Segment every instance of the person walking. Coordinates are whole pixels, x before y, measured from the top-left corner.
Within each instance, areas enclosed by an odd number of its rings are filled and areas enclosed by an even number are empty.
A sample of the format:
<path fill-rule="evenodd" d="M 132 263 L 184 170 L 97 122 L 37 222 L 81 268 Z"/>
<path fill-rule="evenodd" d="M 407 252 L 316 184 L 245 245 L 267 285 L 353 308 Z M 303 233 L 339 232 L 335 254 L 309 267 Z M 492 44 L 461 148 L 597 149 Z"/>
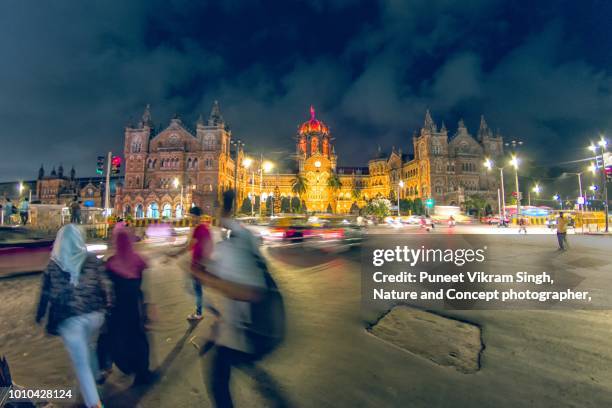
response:
<path fill-rule="evenodd" d="M 191 237 L 186 247 L 175 253 L 167 256 L 174 258 L 190 250 L 190 269 L 197 265 L 204 264 L 209 258 L 213 250 L 213 241 L 211 232 L 207 224 L 201 221 L 202 210 L 198 206 L 190 208 L 189 212 L 193 223 L 195 225 Z M 187 320 L 192 321 L 200 321 L 203 317 L 203 293 L 202 286 L 199 280 L 192 277 L 192 286 L 195 297 L 195 312 L 187 316 Z"/>
<path fill-rule="evenodd" d="M 567 229 L 569 221 L 568 217 L 564 217 L 564 213 L 560 211 L 557 221 L 557 235 L 559 250 L 566 250 L 569 246 L 567 240 Z"/>
<path fill-rule="evenodd" d="M 518 221 L 519 227 L 518 233 L 520 234 L 522 230 L 526 235 L 527 233 L 526 225 L 527 223 L 525 219 L 526 218 L 520 217 Z"/>
<path fill-rule="evenodd" d="M 46 331 L 50 334 L 60 336 L 69 355 L 79 384 L 80 390 L 85 406 L 89 408 L 102 406 L 96 386 L 96 379 L 98 375 L 98 369 L 94 346 L 98 332 L 104 321 L 104 311 L 110 305 L 111 297 L 110 284 L 104 272 L 104 263 L 93 255 L 88 254 L 84 239 L 78 228 L 71 223 L 58 230 L 51 254 L 50 261 L 43 275 L 41 294 L 35 320 L 39 322 L 47 315 Z"/>
<path fill-rule="evenodd" d="M 70 205 L 70 212 L 71 218 L 70 222 L 73 223 L 80 224 L 81 222 L 81 213 L 80 215 L 81 209 L 80 204 L 78 201 L 78 197 L 74 196 L 73 200 Z"/>
<path fill-rule="evenodd" d="M 19 208 L 19 212 L 22 225 L 24 226 L 27 224 L 29 216 L 30 206 L 29 199 L 30 198 L 26 197 L 20 202 Z"/>
<path fill-rule="evenodd" d="M 233 406 L 230 388 L 232 367 L 253 367 L 254 363 L 276 348 L 283 338 L 285 317 L 282 297 L 268 271 L 255 239 L 249 231 L 230 217 L 233 201 L 233 191 L 224 192 L 221 226 L 228 231 L 222 242 L 218 244 L 212 257 L 206 264 L 196 264 L 192 269 L 195 278 L 202 282 L 206 287 L 217 291 L 221 294 L 220 316 L 213 329 L 214 336 L 211 340 L 214 344 L 207 357 L 206 381 L 209 394 L 214 406 L 224 408 Z"/>
<path fill-rule="evenodd" d="M 107 348 L 110 352 L 112 360 L 120 370 L 127 374 L 135 374 L 134 385 L 150 384 L 156 376 L 149 370 L 149 344 L 145 330 L 146 314 L 142 284 L 143 272 L 148 266 L 143 257 L 136 252 L 133 245 L 135 238 L 129 228 L 122 223 L 118 223 L 114 228 L 112 238 L 114 253 L 107 261 L 106 267 L 113 284 L 114 292 L 114 302 L 109 314 L 106 337 L 107 337 Z"/>
<path fill-rule="evenodd" d="M 11 225 L 12 223 L 11 218 L 14 212 L 14 207 L 12 202 L 10 198 L 7 197 L 3 209 L 4 207 L 4 224 L 7 225 Z"/>

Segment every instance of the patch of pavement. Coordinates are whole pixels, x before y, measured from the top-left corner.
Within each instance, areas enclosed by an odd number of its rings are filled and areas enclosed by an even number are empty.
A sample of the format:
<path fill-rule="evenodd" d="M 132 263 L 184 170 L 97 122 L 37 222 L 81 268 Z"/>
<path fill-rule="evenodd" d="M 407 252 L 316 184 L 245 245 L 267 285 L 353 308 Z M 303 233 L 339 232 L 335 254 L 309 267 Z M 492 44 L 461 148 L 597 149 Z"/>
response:
<path fill-rule="evenodd" d="M 427 359 L 439 365 L 453 368 L 462 373 L 469 374 L 477 372 L 480 368 L 480 359 L 485 347 L 482 340 L 480 327 L 474 324 L 443 316 L 430 312 L 405 306 L 396 306 L 383 316 L 367 330 L 375 336 L 404 350 Z"/>

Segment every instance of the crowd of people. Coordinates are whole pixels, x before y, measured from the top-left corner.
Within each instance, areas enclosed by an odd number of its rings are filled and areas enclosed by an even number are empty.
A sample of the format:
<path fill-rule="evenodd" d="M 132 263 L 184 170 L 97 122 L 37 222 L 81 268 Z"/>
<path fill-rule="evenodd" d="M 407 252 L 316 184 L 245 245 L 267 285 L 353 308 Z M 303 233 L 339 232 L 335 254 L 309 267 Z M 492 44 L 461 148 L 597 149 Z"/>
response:
<path fill-rule="evenodd" d="M 147 328 L 147 307 L 142 286 L 143 276 L 149 266 L 147 261 L 135 248 L 135 236 L 131 228 L 123 222 L 117 224 L 112 231 L 112 255 L 104 261 L 88 253 L 77 219 L 58 230 L 49 264 L 43 275 L 41 294 L 36 315 L 37 323 L 46 317 L 46 329 L 49 334 L 60 336 L 70 358 L 85 407 L 102 407 L 102 402 L 98 386 L 106 381 L 114 365 L 125 374 L 134 374 L 134 386 L 150 384 L 157 380 L 159 374 L 150 368 Z M 210 315 L 214 322 L 214 337 L 206 341 L 212 344 L 206 358 L 205 383 L 211 400 L 216 407 L 231 407 L 230 378 L 233 367 L 252 364 L 276 348 L 284 335 L 284 310 L 282 298 L 259 252 L 258 244 L 250 232 L 230 217 L 233 197 L 231 192 L 224 194 L 223 211 L 220 218 L 220 227 L 224 229 L 223 240 L 215 245 L 209 226 L 200 222 L 201 210 L 196 207 L 192 208 L 191 215 L 196 225 L 186 248 L 168 255 L 172 258 L 188 252 L 189 262 L 187 267 L 195 296 L 195 310 L 187 319 L 196 323 L 203 319 L 203 288 L 218 291 L 222 303 Z"/>
<path fill-rule="evenodd" d="M 0 219 L 3 225 L 15 225 L 16 215 L 19 219 L 17 223 L 22 225 L 26 225 L 29 219 L 30 205 L 29 198 L 25 197 L 20 200 L 18 204 L 13 203 L 11 199 L 8 196 L 3 203 L 0 203 Z"/>

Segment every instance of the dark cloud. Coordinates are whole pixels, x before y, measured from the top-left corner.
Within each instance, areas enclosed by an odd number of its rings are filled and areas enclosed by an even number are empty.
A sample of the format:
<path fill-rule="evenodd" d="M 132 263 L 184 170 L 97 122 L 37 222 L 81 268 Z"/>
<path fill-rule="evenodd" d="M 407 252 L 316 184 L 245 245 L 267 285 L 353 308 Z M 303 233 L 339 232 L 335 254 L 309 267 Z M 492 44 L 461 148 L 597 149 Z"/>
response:
<path fill-rule="evenodd" d="M 368 2 L 345 0 L 282 3 L 262 0 L 255 2 L 226 1 L 197 3 L 186 1 L 145 2 L 5 2 L 0 5 L 0 111 L 2 158 L 0 180 L 34 177 L 39 163 L 75 165 L 80 175 L 93 174 L 96 154 L 122 148 L 123 127 L 130 119 L 136 121 L 146 103 L 152 103 L 155 122 L 162 126 L 177 112 L 191 128 L 199 113 L 207 113 L 213 100 L 218 99 L 235 136 L 246 140 L 250 150 L 293 150 L 293 135 L 312 103 L 334 133 L 341 165 L 363 165 L 378 145 L 411 148 L 411 133 L 420 126 L 426 108 L 431 109 L 436 121 L 444 121 L 453 133 L 458 120 L 464 117 L 471 132 L 475 134 L 480 114 L 485 113 L 490 125 L 510 137 L 525 140 L 525 155 L 542 161 L 569 160 L 583 157 L 588 138 L 611 128 L 610 26 L 600 17 L 610 11 L 607 2 L 585 3 L 473 1 L 390 1 Z"/>

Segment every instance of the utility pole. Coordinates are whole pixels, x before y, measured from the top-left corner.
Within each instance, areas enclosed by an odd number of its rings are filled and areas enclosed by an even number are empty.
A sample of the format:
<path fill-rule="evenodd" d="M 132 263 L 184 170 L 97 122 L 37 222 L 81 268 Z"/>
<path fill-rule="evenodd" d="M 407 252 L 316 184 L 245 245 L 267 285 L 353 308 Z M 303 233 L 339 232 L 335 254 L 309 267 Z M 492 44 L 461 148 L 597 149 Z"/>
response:
<path fill-rule="evenodd" d="M 110 217 L 110 176 L 111 168 L 112 152 L 109 151 L 107 157 L 107 169 L 106 174 L 105 197 L 105 213 L 106 217 Z"/>

